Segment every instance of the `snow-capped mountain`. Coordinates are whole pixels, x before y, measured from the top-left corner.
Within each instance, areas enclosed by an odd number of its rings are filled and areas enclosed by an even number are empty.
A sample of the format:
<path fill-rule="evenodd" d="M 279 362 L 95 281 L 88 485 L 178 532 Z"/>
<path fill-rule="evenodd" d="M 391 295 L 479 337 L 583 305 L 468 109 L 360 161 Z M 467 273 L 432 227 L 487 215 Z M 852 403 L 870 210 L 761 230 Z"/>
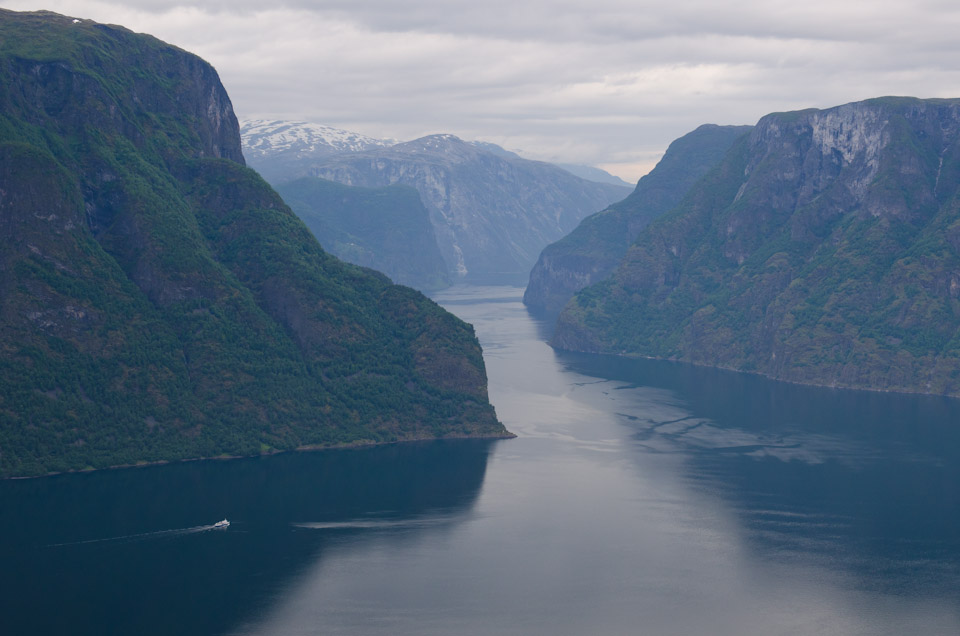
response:
<path fill-rule="evenodd" d="M 240 132 L 244 156 L 249 164 L 271 182 L 287 180 L 301 175 L 296 173 L 297 165 L 338 154 L 390 147 L 398 142 L 391 139 L 379 139 L 353 132 L 324 125 L 301 121 L 255 120 L 241 121 Z"/>
<path fill-rule="evenodd" d="M 451 279 L 524 281 L 542 248 L 571 231 L 584 217 L 628 196 L 632 188 L 584 180 L 552 164 L 523 158 L 492 143 L 464 141 L 452 134 L 434 134 L 401 143 L 377 139 L 322 125 L 300 122 L 242 121 L 241 134 L 245 158 L 266 180 L 291 196 L 292 188 L 308 188 L 300 179 L 314 177 L 371 190 L 364 194 L 377 200 L 381 212 L 392 207 L 383 203 L 384 187 L 399 184 L 414 187 L 427 210 L 437 245 Z M 339 238 L 323 228 L 316 232 L 321 243 L 333 251 Z M 399 218 L 382 214 L 383 224 L 399 222 Z M 359 264 L 387 267 L 369 260 L 352 259 Z M 302 218 L 318 210 L 297 209 Z M 390 271 L 396 280 L 400 278 L 396 271 Z M 354 238 L 373 241 L 370 236 Z M 340 200 L 348 195 L 337 193 Z"/>
<path fill-rule="evenodd" d="M 355 152 L 373 148 L 388 147 L 398 142 L 394 140 L 378 139 L 357 133 L 315 123 L 268 120 L 244 120 L 240 129 L 244 150 L 254 154 L 272 154 L 282 152 L 317 153 L 336 152 Z"/>

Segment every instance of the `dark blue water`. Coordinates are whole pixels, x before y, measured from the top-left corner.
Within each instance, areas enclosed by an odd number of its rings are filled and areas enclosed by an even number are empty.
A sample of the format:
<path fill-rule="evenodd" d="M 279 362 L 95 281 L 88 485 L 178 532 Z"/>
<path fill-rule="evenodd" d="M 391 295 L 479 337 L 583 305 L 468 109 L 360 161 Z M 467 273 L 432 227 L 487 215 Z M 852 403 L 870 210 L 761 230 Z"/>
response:
<path fill-rule="evenodd" d="M 499 442 L 445 442 L 123 470 L 0 484 L 0 634 L 960 634 L 960 402 L 936 398 L 814 389 L 682 365 L 556 353 L 543 343 L 543 329 L 520 305 L 520 289 L 463 287 L 442 294 L 440 302 L 475 325 L 485 351 L 492 399 L 500 417 L 519 439 Z M 227 531 L 208 527 L 225 516 L 233 523 Z"/>

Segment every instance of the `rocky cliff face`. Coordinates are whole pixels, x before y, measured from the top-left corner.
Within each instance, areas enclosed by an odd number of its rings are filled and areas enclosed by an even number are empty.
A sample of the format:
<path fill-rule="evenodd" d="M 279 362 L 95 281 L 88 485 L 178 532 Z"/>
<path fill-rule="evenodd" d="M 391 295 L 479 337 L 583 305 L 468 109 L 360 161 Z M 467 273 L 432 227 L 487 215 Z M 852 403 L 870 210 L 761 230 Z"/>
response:
<path fill-rule="evenodd" d="M 720 162 L 735 140 L 750 130 L 749 126 L 726 126 L 704 125 L 672 143 L 657 166 L 640 180 L 634 192 L 625 199 L 583 220 L 572 233 L 545 248 L 531 271 L 523 301 L 532 310 L 550 315 L 557 315 L 577 291 L 610 275 L 640 231 L 655 218 L 677 205 L 692 185 Z"/>
<path fill-rule="evenodd" d="M 403 184 L 416 188 L 429 211 L 441 252 L 452 274 L 459 279 L 484 280 L 499 277 L 511 280 L 523 280 L 543 247 L 571 231 L 582 218 L 626 196 L 630 190 L 618 186 L 586 181 L 550 164 L 513 158 L 505 153 L 494 153 L 449 135 L 436 135 L 382 149 L 336 156 L 312 165 L 312 175 L 349 185 L 368 187 Z"/>
<path fill-rule="evenodd" d="M 506 435 L 487 400 L 483 359 L 472 329 L 418 293 L 329 256 L 273 190 L 242 162 L 238 129 L 230 102 L 213 69 L 197 57 L 126 29 L 45 13 L 0 12 L 0 237 L 5 247 L 0 253 L 0 477 L 177 459 L 252 454 L 300 447 L 441 437 Z"/>
<path fill-rule="evenodd" d="M 681 204 L 643 230 L 610 279 L 582 290 L 561 316 L 554 342 L 557 347 L 659 357 L 750 371 L 791 381 L 834 386 L 960 395 L 960 240 L 960 101 L 884 98 L 827 109 L 768 115 L 760 121 L 750 136 L 731 150 L 718 168 L 695 186 Z"/>

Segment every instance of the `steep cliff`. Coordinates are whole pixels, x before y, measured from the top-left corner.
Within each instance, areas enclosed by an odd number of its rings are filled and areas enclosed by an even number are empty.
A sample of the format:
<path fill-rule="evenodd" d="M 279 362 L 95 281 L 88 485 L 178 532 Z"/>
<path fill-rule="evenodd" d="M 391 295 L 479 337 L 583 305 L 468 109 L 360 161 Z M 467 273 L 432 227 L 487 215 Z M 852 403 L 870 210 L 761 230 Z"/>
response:
<path fill-rule="evenodd" d="M 276 186 L 277 191 L 296 214 L 301 218 L 327 251 L 345 261 L 377 270 L 389 276 L 396 283 L 410 286 L 423 291 L 434 291 L 449 286 L 450 280 L 429 217 L 417 191 L 408 186 L 397 185 L 378 188 L 352 187 L 313 177 L 305 177 Z"/>
<path fill-rule="evenodd" d="M 542 248 L 572 230 L 582 218 L 628 195 L 630 189 L 583 180 L 551 164 L 520 159 L 503 152 L 493 152 L 450 135 L 435 135 L 385 148 L 341 155 L 312 163 L 312 175 L 349 185 L 369 187 L 403 184 L 416 188 L 429 211 L 441 252 L 454 278 L 470 280 L 524 280 Z"/>
<path fill-rule="evenodd" d="M 556 347 L 675 359 L 754 372 L 785 380 L 832 386 L 960 395 L 960 101 L 883 98 L 828 109 L 772 114 L 762 119 L 748 137 L 734 146 L 717 169 L 700 181 L 677 208 L 656 220 L 641 233 L 611 278 L 582 290 L 562 313 L 553 343 Z"/>
<path fill-rule="evenodd" d="M 626 199 L 584 219 L 573 232 L 545 248 L 531 271 L 523 302 L 534 311 L 553 315 L 559 313 L 577 291 L 610 275 L 640 231 L 656 217 L 677 205 L 692 185 L 720 162 L 735 140 L 749 131 L 750 126 L 718 126 L 707 124 L 672 142 L 663 157 L 651 172 L 640 179 L 634 191 Z"/>
<path fill-rule="evenodd" d="M 329 256 L 273 190 L 243 163 L 236 117 L 214 70 L 199 58 L 142 34 L 45 12 L 19 13 L 0 10 L 0 309 L 0 477 L 165 460 L 258 453 L 302 447 L 436 437 L 506 435 L 487 400 L 483 359 L 472 329 L 418 293 Z"/>

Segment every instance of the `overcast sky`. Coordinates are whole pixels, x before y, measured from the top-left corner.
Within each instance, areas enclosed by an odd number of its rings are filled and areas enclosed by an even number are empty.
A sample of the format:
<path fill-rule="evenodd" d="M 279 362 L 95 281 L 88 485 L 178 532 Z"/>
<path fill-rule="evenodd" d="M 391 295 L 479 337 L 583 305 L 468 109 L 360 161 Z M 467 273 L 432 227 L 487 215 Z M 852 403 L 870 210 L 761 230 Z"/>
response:
<path fill-rule="evenodd" d="M 830 106 L 881 95 L 960 98 L 960 2 L 933 0 L 787 0 L 670 1 L 620 0 L 135 0 L 0 0 L 4 8 L 18 10 L 48 9 L 71 16 L 118 24 L 151 34 L 202 56 L 216 67 L 240 117 L 307 120 L 375 136 L 406 140 L 437 132 L 493 142 L 534 159 L 600 165 L 633 183 L 657 161 L 669 142 L 703 123 L 751 124 L 768 112 Z"/>

